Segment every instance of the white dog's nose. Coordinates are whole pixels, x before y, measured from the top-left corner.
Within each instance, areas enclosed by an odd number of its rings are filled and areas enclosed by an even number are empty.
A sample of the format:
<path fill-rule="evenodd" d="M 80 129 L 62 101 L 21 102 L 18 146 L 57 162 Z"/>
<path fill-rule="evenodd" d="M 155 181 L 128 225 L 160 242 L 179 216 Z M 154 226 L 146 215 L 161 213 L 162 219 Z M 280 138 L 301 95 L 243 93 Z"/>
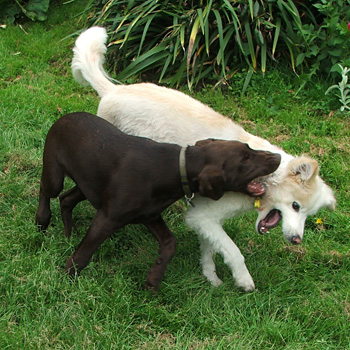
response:
<path fill-rule="evenodd" d="M 302 238 L 301 240 L 300 236 L 293 236 L 290 241 L 291 241 L 292 244 L 301 244 L 302 242 Z"/>

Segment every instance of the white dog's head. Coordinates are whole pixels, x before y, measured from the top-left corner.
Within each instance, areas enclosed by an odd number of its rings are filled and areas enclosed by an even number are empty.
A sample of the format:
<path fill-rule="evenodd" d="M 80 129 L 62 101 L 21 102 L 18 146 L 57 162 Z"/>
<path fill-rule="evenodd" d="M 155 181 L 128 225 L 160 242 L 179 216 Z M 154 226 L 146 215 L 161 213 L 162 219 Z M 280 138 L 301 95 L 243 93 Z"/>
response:
<path fill-rule="evenodd" d="M 293 158 L 287 166 L 282 180 L 275 184 L 269 184 L 266 193 L 261 202 L 261 206 L 256 224 L 257 231 L 262 234 L 268 232 L 268 229 L 277 226 L 282 217 L 283 219 L 283 231 L 285 238 L 293 244 L 297 244 L 301 243 L 304 232 L 304 226 L 307 216 L 316 214 L 319 209 L 324 208 L 331 210 L 335 210 L 336 201 L 333 192 L 323 181 L 318 175 L 319 171 L 318 162 L 307 157 Z"/>

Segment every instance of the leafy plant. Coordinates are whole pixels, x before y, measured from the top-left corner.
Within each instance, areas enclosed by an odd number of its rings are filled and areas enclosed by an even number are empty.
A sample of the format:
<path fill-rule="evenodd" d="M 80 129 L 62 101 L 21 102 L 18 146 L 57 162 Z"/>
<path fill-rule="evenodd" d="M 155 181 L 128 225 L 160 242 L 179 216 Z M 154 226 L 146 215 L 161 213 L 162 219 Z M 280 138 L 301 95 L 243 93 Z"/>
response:
<path fill-rule="evenodd" d="M 220 1 L 207 0 L 197 1 L 170 0 L 161 2 L 156 0 L 139 1 L 141 0 L 126 1 L 108 0 L 96 13 L 92 24 L 106 26 L 110 32 L 111 46 L 116 46 L 112 56 L 120 81 L 145 72 L 149 72 L 160 81 L 165 81 L 173 85 L 178 85 L 186 78 L 189 88 L 204 78 L 225 81 L 231 78 L 242 64 L 247 67 L 250 74 L 260 68 L 262 72 L 266 71 L 268 60 L 273 61 L 287 52 L 291 65 L 295 67 L 294 49 L 296 42 L 295 28 L 301 29 L 302 25 L 300 15 L 292 0 L 261 1 L 232 1 L 228 0 Z"/>
<path fill-rule="evenodd" d="M 347 25 L 350 15 L 349 1 L 335 0 L 321 0 L 317 3 L 307 0 L 302 1 L 290 0 L 235 0 L 216 1 L 212 0 L 169 0 L 161 2 L 157 0 L 135 0 L 129 1 L 109 0 L 98 3 L 94 2 L 89 3 L 95 8 L 95 14 L 92 18 L 91 24 L 105 26 L 109 29 L 113 51 L 110 57 L 121 81 L 142 74 L 147 74 L 160 82 L 178 85 L 187 79 L 189 88 L 202 80 L 215 80 L 221 83 L 229 80 L 238 70 L 244 68 L 248 73 L 242 90 L 246 88 L 253 73 L 259 69 L 265 74 L 268 65 L 272 66 L 277 62 L 288 62 L 293 71 L 301 77 L 300 81 L 306 83 L 315 74 L 319 72 L 328 74 L 337 63 L 345 64 L 350 58 L 350 32 Z"/>
<path fill-rule="evenodd" d="M 16 19 L 23 15 L 30 19 L 34 21 L 44 21 L 46 18 L 46 12 L 48 11 L 50 0 L 32 0 L 24 1 L 20 0 L 10 1 L 4 0 L 0 0 L 0 20 L 9 23 L 14 23 Z"/>
<path fill-rule="evenodd" d="M 342 105 L 339 110 L 343 112 L 346 111 L 350 111 L 350 85 L 348 82 L 348 77 L 347 75 L 349 71 L 350 73 L 350 68 L 344 67 L 344 68 L 339 64 L 341 71 L 342 80 L 338 84 L 330 86 L 326 92 L 326 94 L 335 89 L 337 89 L 338 90 L 337 95 Z"/>
<path fill-rule="evenodd" d="M 348 25 L 350 18 L 350 2 L 341 0 L 322 0 L 312 5 L 313 12 L 309 11 L 308 17 L 309 21 L 303 24 L 299 34 L 303 36 L 304 40 L 300 40 L 300 45 L 297 46 L 298 52 L 296 59 L 296 66 L 300 68 L 301 73 L 305 73 L 305 67 L 307 74 L 307 80 L 314 74 L 319 73 L 323 73 L 327 74 L 336 70 L 338 63 L 345 65 L 350 65 L 350 31 Z"/>

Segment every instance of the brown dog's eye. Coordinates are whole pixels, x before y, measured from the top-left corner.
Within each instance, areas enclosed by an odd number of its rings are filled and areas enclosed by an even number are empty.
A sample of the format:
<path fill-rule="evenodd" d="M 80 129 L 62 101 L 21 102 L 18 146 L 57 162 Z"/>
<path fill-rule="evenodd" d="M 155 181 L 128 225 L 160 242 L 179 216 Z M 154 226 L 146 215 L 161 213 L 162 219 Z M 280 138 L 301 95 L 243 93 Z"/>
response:
<path fill-rule="evenodd" d="M 246 161 L 250 159 L 250 157 L 248 153 L 245 153 L 243 156 L 243 161 Z"/>

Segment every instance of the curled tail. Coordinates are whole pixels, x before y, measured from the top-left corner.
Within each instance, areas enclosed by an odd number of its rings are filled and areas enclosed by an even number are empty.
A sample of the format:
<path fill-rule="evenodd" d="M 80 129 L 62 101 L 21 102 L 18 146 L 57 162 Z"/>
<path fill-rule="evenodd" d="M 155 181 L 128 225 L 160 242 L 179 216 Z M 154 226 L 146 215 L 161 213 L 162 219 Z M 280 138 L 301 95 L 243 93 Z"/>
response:
<path fill-rule="evenodd" d="M 104 58 L 107 49 L 105 44 L 107 39 L 107 34 L 105 28 L 97 27 L 92 27 L 81 33 L 77 39 L 73 51 L 74 53 L 71 67 L 74 79 L 82 85 L 87 85 L 89 84 L 96 90 L 100 97 L 104 96 L 113 89 L 115 85 L 111 82 L 109 77 L 103 68 Z"/>

